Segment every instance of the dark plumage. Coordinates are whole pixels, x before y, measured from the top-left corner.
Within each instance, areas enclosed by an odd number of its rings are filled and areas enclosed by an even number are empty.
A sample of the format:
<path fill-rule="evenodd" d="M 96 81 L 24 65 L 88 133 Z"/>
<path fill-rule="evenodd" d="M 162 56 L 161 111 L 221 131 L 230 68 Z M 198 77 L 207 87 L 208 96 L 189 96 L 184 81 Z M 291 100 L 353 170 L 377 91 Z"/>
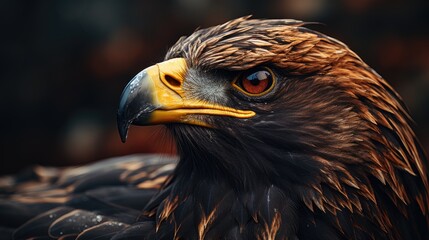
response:
<path fill-rule="evenodd" d="M 2 232 L 13 232 L 16 239 L 32 238 L 93 239 L 309 239 L 427 239 L 429 223 L 429 194 L 427 161 L 411 127 L 411 120 L 401 99 L 389 84 L 341 42 L 304 27 L 305 23 L 292 20 L 256 20 L 244 17 L 210 28 L 198 30 L 188 37 L 182 37 L 168 52 L 164 62 L 140 72 L 124 90 L 118 114 L 118 122 L 121 135 L 124 141 L 129 125 L 165 124 L 174 137 L 180 158 L 146 155 L 114 159 L 75 169 L 57 169 L 37 168 L 27 174 L 3 180 L 3 196 L 0 202 Z"/>

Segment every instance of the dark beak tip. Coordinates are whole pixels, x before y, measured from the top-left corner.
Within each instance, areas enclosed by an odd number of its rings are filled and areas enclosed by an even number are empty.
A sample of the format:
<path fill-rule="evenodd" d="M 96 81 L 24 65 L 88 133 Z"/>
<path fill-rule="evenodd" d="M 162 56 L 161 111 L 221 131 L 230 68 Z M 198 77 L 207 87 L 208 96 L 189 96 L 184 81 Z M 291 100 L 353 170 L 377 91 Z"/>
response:
<path fill-rule="evenodd" d="M 127 137 L 126 135 L 121 135 L 121 141 L 122 143 L 126 143 Z"/>
<path fill-rule="evenodd" d="M 128 131 L 128 129 L 121 129 L 120 127 L 119 132 L 122 143 L 125 143 L 127 139 Z"/>
<path fill-rule="evenodd" d="M 144 117 L 147 116 L 154 107 L 151 105 L 152 96 L 147 83 L 150 79 L 145 70 L 143 70 L 138 74 L 127 84 L 122 93 L 120 98 L 119 107 L 117 113 L 117 125 L 120 137 L 122 142 L 125 143 L 127 138 L 129 128 L 131 124 L 136 125 L 144 124 L 144 122 L 148 119 Z"/>
<path fill-rule="evenodd" d="M 118 129 L 120 137 L 122 142 L 125 143 L 127 139 L 128 131 L 130 124 L 131 123 L 121 117 L 122 116 L 118 115 L 117 124 Z"/>

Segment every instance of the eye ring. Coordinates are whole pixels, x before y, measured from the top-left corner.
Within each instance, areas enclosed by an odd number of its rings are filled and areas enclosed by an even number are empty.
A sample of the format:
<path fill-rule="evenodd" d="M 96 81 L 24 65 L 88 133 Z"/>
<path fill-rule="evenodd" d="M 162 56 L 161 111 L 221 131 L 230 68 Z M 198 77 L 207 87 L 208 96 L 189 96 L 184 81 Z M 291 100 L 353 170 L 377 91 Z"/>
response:
<path fill-rule="evenodd" d="M 245 72 L 234 79 L 232 83 L 233 87 L 245 94 L 249 96 L 256 97 L 262 96 L 270 92 L 274 88 L 276 81 L 275 75 L 270 68 L 264 67 L 253 69 Z"/>

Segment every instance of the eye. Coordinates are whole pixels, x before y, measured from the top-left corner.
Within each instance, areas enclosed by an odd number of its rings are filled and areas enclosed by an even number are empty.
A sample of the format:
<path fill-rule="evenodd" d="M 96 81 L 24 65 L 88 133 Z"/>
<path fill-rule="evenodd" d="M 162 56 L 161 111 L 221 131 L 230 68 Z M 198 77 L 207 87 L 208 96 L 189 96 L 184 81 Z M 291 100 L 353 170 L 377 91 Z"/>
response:
<path fill-rule="evenodd" d="M 274 77 L 272 73 L 269 69 L 263 68 L 262 69 L 258 69 L 245 73 L 241 75 L 232 83 L 235 88 L 248 95 L 253 96 L 261 96 L 271 91 L 274 85 L 275 81 Z"/>

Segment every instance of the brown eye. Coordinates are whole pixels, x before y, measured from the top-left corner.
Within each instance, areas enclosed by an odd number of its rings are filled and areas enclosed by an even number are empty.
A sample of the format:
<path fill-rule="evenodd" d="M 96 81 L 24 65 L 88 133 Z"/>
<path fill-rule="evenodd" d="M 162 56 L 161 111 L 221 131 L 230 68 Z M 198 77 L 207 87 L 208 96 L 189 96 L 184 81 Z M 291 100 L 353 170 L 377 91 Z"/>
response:
<path fill-rule="evenodd" d="M 274 79 L 272 74 L 269 70 L 265 69 L 261 69 L 242 75 L 232 84 L 241 91 L 248 95 L 255 96 L 260 96 L 270 91 L 274 85 Z"/>

